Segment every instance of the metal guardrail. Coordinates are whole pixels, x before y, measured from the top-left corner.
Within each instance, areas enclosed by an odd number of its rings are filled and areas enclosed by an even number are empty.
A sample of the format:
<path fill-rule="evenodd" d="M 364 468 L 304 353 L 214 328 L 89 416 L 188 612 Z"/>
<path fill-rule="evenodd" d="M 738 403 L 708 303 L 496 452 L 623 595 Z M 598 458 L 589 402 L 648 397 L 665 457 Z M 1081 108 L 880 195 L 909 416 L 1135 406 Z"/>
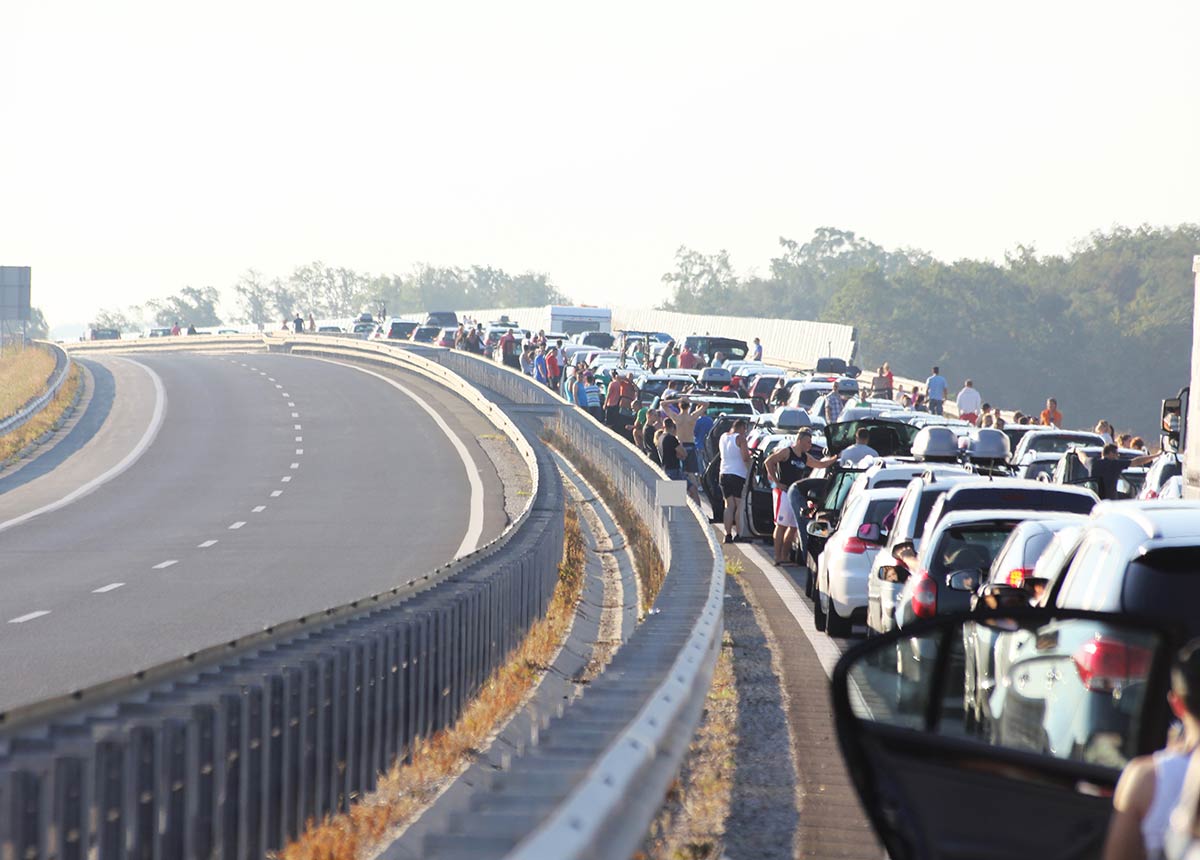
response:
<path fill-rule="evenodd" d="M 569 441 L 581 457 L 610 480 L 651 533 L 668 570 L 651 615 L 635 630 L 604 672 L 589 684 L 583 696 L 540 733 L 539 745 L 513 761 L 511 767 L 472 801 L 472 814 L 454 822 L 454 831 L 426 839 L 421 857 L 458 856 L 627 860 L 643 839 L 681 765 L 699 721 L 717 659 L 723 629 L 724 559 L 714 532 L 696 507 L 667 509 L 657 505 L 657 484 L 666 476 L 624 439 L 524 375 L 476 356 L 439 348 L 413 347 L 470 382 L 524 406 L 545 407 L 546 420 Z M 388 851 L 383 860 L 407 855 Z"/>
<path fill-rule="evenodd" d="M 416 740 L 451 724 L 495 668 L 502 664 L 533 621 L 543 616 L 556 583 L 563 539 L 561 483 L 546 452 L 519 436 L 519 447 L 536 461 L 537 484 L 530 506 L 504 535 L 481 550 L 390 592 L 306 618 L 216 650 L 225 654 L 191 655 L 153 676 L 85 691 L 48 707 L 10 712 L 0 735 L 0 858 L 27 858 L 259 858 L 299 835 L 306 822 L 347 809 L 353 797 L 375 788 L 377 775 L 408 754 Z M 395 356 L 392 362 L 447 379 L 447 373 L 412 356 Z M 519 433 L 506 418 L 497 426 Z"/>
<path fill-rule="evenodd" d="M 63 348 L 53 343 L 38 342 L 40 346 L 44 346 L 54 351 L 57 364 L 49 379 L 47 390 L 26 403 L 14 414 L 0 421 L 0 436 L 21 427 L 44 408 L 58 392 L 68 377 L 71 365 L 69 356 Z"/>
<path fill-rule="evenodd" d="M 485 388 L 552 423 L 588 463 L 608 476 L 651 532 L 668 572 L 653 613 L 629 638 L 604 673 L 590 684 L 584 696 L 541 733 L 541 743 L 520 758 L 478 799 L 479 815 L 472 815 L 459 833 L 442 836 L 427 852 L 436 857 L 442 849 L 466 846 L 477 856 L 592 858 L 628 858 L 643 838 L 681 764 L 701 714 L 718 653 L 722 629 L 723 558 L 714 533 L 696 508 L 663 509 L 656 505 L 657 482 L 666 477 L 627 442 L 524 375 L 473 355 L 439 348 L 305 336 L 270 336 L 254 342 L 273 349 L 401 363 L 449 383 Z M 287 810 L 296 806 L 288 783 L 267 783 L 264 791 L 284 790 Z M 343 799 L 331 796 L 320 812 L 342 808 Z M 243 852 L 248 844 L 244 836 L 229 849 Z M 264 699 L 254 715 L 270 711 Z M 203 833 L 209 834 L 209 817 L 204 817 Z M 505 824 L 496 833 L 497 813 Z M 264 838 L 255 847 L 271 848 Z M 253 830 L 261 832 L 259 814 Z M 166 343 L 151 349 L 171 349 Z"/>

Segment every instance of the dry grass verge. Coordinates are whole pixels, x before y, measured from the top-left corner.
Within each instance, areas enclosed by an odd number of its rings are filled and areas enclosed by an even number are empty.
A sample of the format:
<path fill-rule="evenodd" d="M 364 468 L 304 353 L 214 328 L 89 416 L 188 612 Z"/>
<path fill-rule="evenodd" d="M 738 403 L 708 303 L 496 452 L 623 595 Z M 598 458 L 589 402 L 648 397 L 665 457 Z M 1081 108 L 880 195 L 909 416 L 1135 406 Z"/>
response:
<path fill-rule="evenodd" d="M 665 579 L 666 570 L 652 535 L 632 505 L 618 489 L 609 477 L 591 464 L 569 440 L 550 428 L 546 428 L 542 436 L 543 441 L 560 452 L 572 465 L 600 494 L 625 535 L 632 553 L 636 572 L 641 585 L 641 607 L 643 614 L 650 609 Z"/>
<path fill-rule="evenodd" d="M 5 418 L 14 414 L 26 403 L 44 392 L 56 365 L 56 359 L 50 350 L 40 347 L 28 347 L 21 349 L 6 349 L 0 361 L 0 418 Z"/>
<path fill-rule="evenodd" d="M 283 860 L 358 860 L 374 855 L 398 829 L 408 824 L 478 757 L 502 725 L 517 712 L 553 660 L 570 627 L 582 591 L 586 546 L 574 506 L 566 505 L 564 557 L 559 569 L 559 579 L 546 618 L 534 624 L 508 663 L 492 676 L 455 725 L 417 744 L 408 763 L 398 765 L 381 778 L 376 792 L 360 800 L 349 812 L 309 828 L 299 840 L 288 845 L 278 856 Z"/>
<path fill-rule="evenodd" d="M 730 812 L 736 763 L 738 706 L 739 701 L 732 661 L 732 639 L 725 633 L 705 708 L 704 718 L 693 741 L 680 776 L 670 787 L 662 810 L 653 824 L 640 852 L 634 856 L 642 860 L 697 860 L 701 858 L 718 858 L 723 855 L 726 825 Z"/>
<path fill-rule="evenodd" d="M 74 365 L 66 380 L 53 398 L 43 409 L 24 424 L 11 432 L 0 437 L 0 464 L 6 463 L 43 435 L 56 427 L 71 407 L 82 384 L 82 370 L 78 365 Z M 33 396 L 45 388 L 44 384 Z M 35 351 L 26 348 L 26 353 Z M 15 409 L 5 414 L 16 413 Z M 53 359 L 51 359 L 51 371 L 53 368 Z"/>

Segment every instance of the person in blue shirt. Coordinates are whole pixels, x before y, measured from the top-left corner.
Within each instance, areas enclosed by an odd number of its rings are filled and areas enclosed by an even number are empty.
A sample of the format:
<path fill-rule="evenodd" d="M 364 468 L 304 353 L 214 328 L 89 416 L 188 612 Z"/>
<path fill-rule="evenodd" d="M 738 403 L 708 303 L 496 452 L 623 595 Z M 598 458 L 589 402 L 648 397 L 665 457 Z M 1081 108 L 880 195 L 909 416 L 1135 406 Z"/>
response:
<path fill-rule="evenodd" d="M 948 386 L 947 380 L 940 375 L 939 367 L 935 365 L 932 369 L 932 375 L 926 379 L 926 390 L 928 401 L 928 406 L 930 414 L 942 415 L 945 397 Z"/>
<path fill-rule="evenodd" d="M 538 349 L 534 362 L 534 375 L 536 380 L 543 385 L 548 384 L 549 376 L 548 371 L 548 367 L 545 354 L 547 350 L 543 347 Z"/>
<path fill-rule="evenodd" d="M 706 411 L 698 417 L 695 424 L 694 431 L 695 445 L 699 462 L 699 472 L 702 476 L 707 468 L 707 458 L 703 455 L 706 437 L 714 425 L 715 421 Z"/>

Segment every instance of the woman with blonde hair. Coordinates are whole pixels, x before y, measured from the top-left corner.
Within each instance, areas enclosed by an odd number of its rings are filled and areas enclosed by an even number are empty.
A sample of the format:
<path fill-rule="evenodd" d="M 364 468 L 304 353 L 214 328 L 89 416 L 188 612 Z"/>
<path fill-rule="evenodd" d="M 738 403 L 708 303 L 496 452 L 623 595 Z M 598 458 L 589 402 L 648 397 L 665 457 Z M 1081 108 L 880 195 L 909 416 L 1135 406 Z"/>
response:
<path fill-rule="evenodd" d="M 1102 419 L 1096 424 L 1093 432 L 1103 436 L 1105 444 L 1110 444 L 1114 443 L 1113 429 L 1111 423 L 1106 420 Z"/>

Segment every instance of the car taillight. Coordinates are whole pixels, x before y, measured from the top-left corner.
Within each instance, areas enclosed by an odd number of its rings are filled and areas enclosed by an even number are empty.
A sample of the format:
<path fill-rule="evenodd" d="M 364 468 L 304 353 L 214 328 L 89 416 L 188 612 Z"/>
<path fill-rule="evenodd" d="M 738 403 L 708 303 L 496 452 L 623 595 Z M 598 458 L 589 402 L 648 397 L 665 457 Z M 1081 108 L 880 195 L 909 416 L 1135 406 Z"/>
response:
<path fill-rule="evenodd" d="M 1119 640 L 1098 637 L 1082 646 L 1072 655 L 1080 679 L 1086 689 L 1095 692 L 1110 692 L 1132 681 L 1144 680 L 1150 668 L 1153 653 L 1148 649 L 1128 644 Z"/>
<path fill-rule="evenodd" d="M 1009 586 L 1016 588 L 1022 587 L 1024 579 L 1032 575 L 1035 570 L 1031 568 L 1014 568 L 1007 573 L 1006 582 Z"/>
<path fill-rule="evenodd" d="M 843 551 L 852 554 L 864 554 L 868 549 L 868 545 L 862 540 L 855 536 L 850 536 L 845 539 Z"/>
<path fill-rule="evenodd" d="M 921 569 L 915 581 L 912 597 L 912 603 L 914 614 L 921 619 L 936 616 L 937 598 L 937 586 L 927 570 Z"/>

